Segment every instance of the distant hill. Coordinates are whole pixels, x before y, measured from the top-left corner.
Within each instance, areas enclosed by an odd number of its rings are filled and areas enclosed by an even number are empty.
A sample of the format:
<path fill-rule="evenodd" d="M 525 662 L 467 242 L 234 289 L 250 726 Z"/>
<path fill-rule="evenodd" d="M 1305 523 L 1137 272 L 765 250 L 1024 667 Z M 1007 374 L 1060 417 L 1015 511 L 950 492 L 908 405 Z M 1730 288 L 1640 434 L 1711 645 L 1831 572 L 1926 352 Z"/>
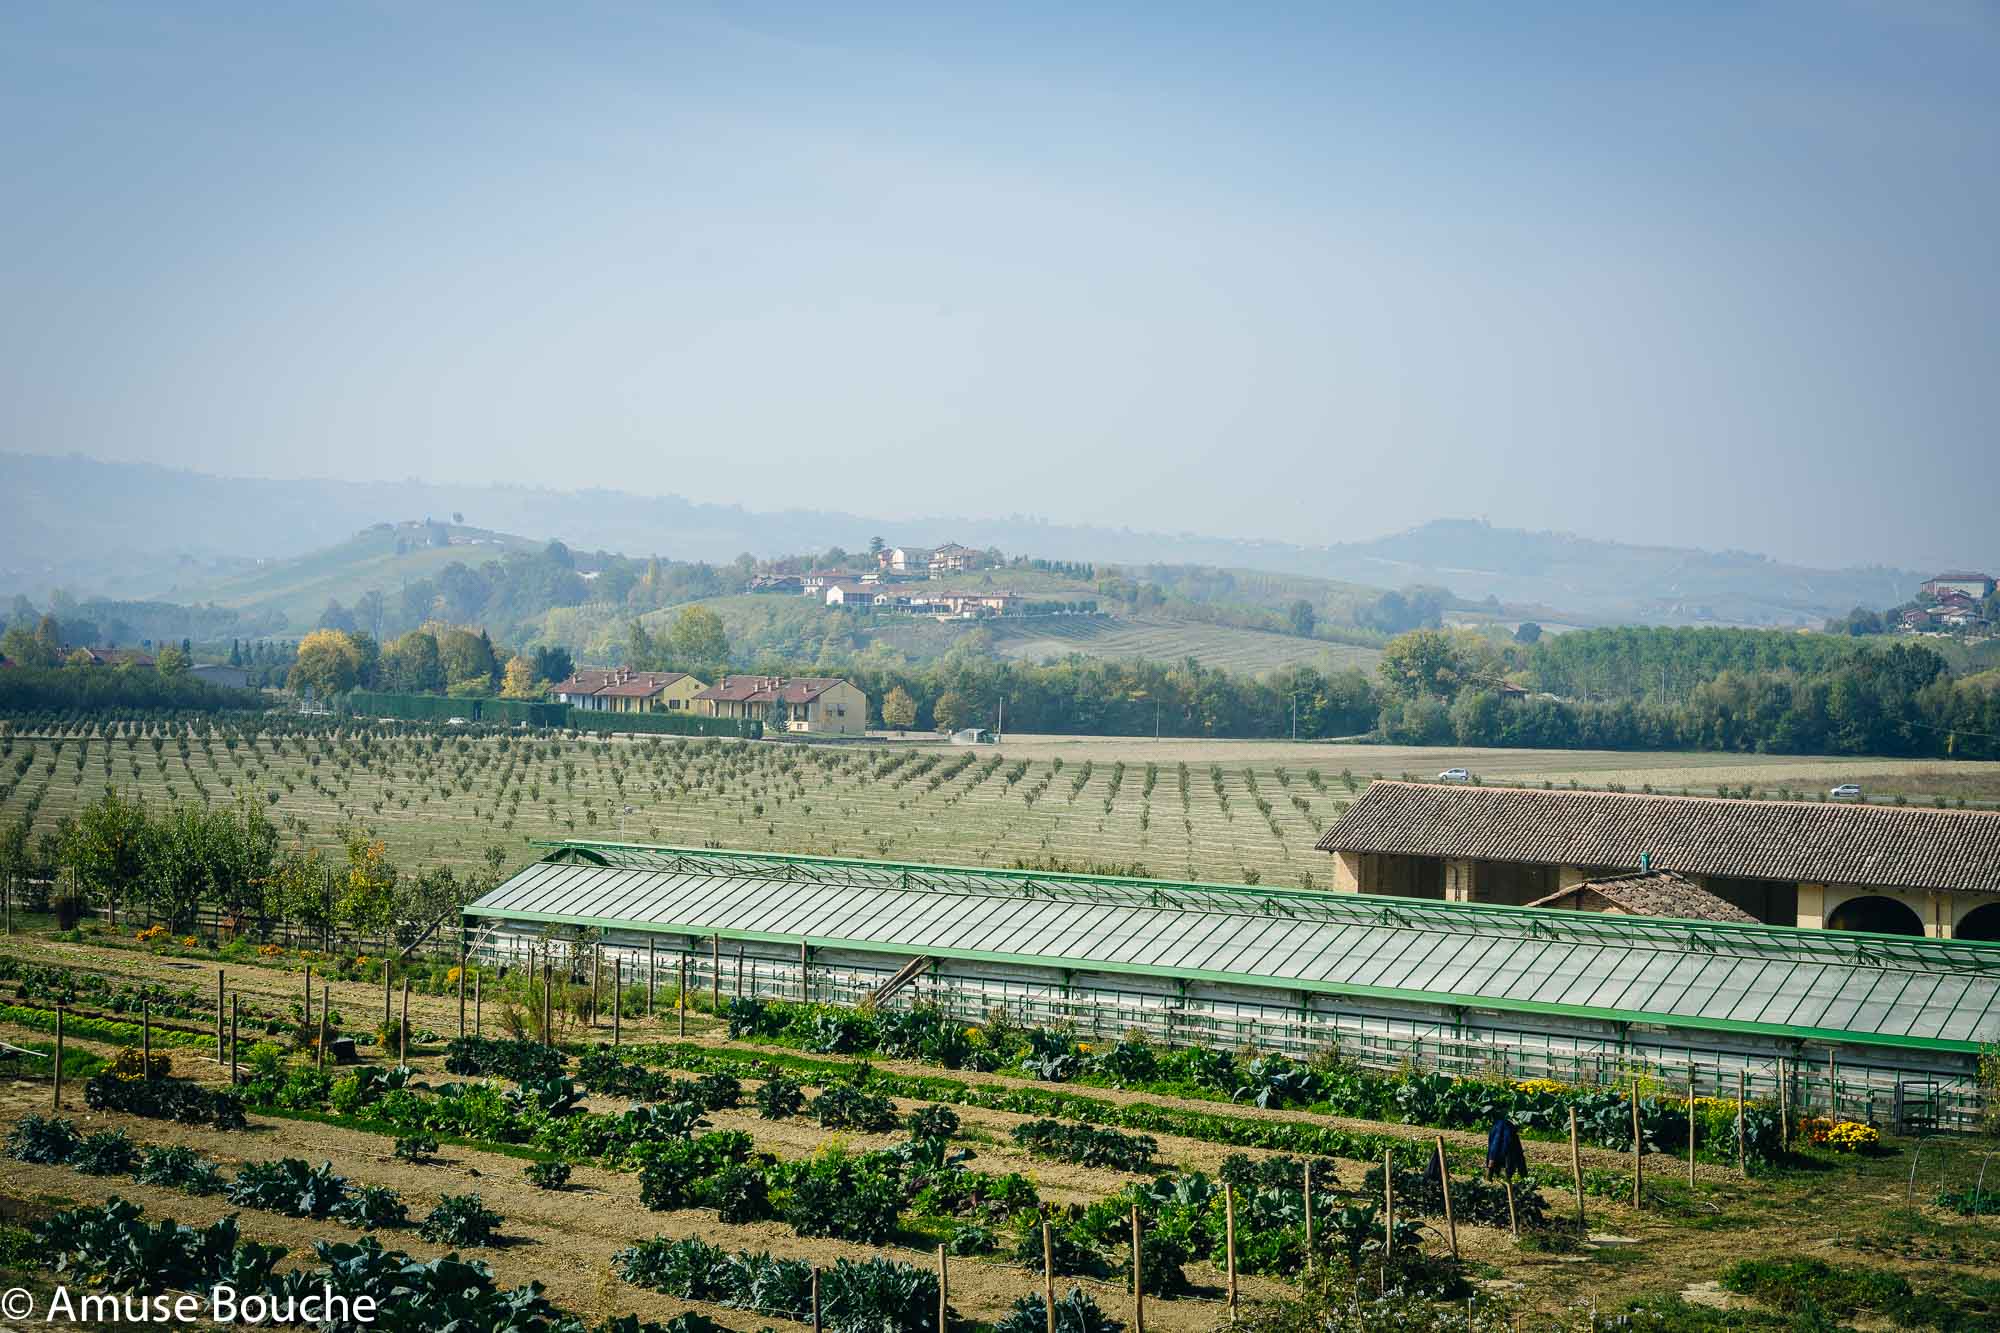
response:
<path fill-rule="evenodd" d="M 1383 538 L 1318 546 L 1041 522 L 1027 517 L 890 519 L 824 511 L 751 512 L 742 508 L 607 490 L 558 491 L 482 483 L 287 481 L 216 477 L 146 465 L 0 452 L 0 490 L 10 522 L 0 525 L 0 593 L 24 592 L 40 600 L 55 586 L 137 598 L 251 569 L 247 560 L 294 557 L 339 544 L 384 518 L 464 516 L 464 523 L 538 542 L 557 537 L 576 549 L 725 562 L 744 551 L 766 554 L 858 547 L 877 534 L 894 544 L 958 542 L 1047 558 L 1127 565 L 1196 565 L 1326 578 L 1383 588 L 1417 583 L 1444 586 L 1461 598 L 1527 604 L 1594 622 L 1812 624 L 1860 605 L 1894 605 L 1909 596 L 1926 572 L 1877 568 L 1828 571 L 1791 566 L 1754 554 L 1626 544 L 1446 519 Z"/>

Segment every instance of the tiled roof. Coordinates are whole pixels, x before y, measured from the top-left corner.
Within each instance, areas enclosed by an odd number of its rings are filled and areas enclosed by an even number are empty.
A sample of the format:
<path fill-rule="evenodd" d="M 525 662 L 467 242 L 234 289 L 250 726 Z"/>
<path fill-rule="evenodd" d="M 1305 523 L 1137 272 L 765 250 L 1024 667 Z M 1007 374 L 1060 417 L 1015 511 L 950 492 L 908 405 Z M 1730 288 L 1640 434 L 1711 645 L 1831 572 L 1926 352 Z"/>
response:
<path fill-rule="evenodd" d="M 1560 906 L 1573 895 L 1593 893 L 1628 913 L 1641 916 L 1697 920 L 1756 923 L 1758 918 L 1679 875 L 1665 870 L 1589 879 L 1526 905 L 1535 908 Z"/>
<path fill-rule="evenodd" d="M 788 703 L 807 703 L 843 681 L 837 678 L 779 678 L 764 676 L 725 676 L 720 682 L 701 691 L 693 697 L 703 700 L 767 704 L 778 700 L 781 688 L 783 700 Z"/>
<path fill-rule="evenodd" d="M 650 697 L 688 675 L 681 672 L 642 672 L 617 669 L 586 669 L 576 670 L 571 677 L 552 688 L 552 693 L 571 696 Z"/>
<path fill-rule="evenodd" d="M 1318 849 L 1563 865 L 1636 868 L 1647 853 L 1657 869 L 1730 877 L 2000 893 L 2000 814 L 1854 805 L 1392 782 L 1375 782 L 1318 842 Z"/>

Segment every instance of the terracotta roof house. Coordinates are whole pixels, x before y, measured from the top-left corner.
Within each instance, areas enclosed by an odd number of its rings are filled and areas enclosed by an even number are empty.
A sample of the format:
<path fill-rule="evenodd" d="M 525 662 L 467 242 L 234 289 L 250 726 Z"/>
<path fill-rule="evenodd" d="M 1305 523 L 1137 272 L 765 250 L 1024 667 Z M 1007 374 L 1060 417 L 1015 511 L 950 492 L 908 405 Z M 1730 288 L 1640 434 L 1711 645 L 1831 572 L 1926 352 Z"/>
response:
<path fill-rule="evenodd" d="M 1607 876 L 1584 880 L 1525 906 L 1569 909 L 1648 917 L 1755 924 L 1757 919 L 1737 906 L 1701 888 L 1696 882 L 1671 871 L 1642 871 L 1630 874 Z"/>
<path fill-rule="evenodd" d="M 1525 906 L 1587 881 L 1647 868 L 1673 872 L 1765 923 L 1959 938 L 2000 939 L 2000 814 L 1802 801 L 1774 801 L 1376 781 L 1316 844 L 1336 857 L 1334 890 Z"/>
<path fill-rule="evenodd" d="M 729 676 L 694 695 L 694 705 L 702 715 L 726 718 L 750 718 L 768 722 L 774 705 L 783 702 L 790 732 L 814 735 L 859 736 L 866 734 L 869 701 L 864 693 L 847 681 L 836 678 L 785 678 L 756 675 Z"/>
<path fill-rule="evenodd" d="M 581 710 L 633 713 L 648 712 L 692 712 L 692 700 L 704 686 L 702 681 L 684 672 L 640 672 L 629 668 L 580 668 L 564 681 L 552 687 L 551 694 L 556 701 Z"/>
<path fill-rule="evenodd" d="M 1965 571 L 1949 571 L 1935 576 L 1920 586 L 1923 594 L 1934 599 L 1941 599 L 1946 593 L 1957 592 L 1974 599 L 1982 599 L 1995 592 L 1996 584 L 1994 577 L 1983 572 Z"/>

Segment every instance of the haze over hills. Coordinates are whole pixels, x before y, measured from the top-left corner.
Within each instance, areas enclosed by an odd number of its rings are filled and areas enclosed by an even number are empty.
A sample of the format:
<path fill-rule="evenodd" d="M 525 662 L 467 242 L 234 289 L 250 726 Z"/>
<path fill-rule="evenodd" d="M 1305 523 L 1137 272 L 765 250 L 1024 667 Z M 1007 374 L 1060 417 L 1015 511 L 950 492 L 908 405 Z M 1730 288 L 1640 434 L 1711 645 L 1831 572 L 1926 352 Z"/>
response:
<path fill-rule="evenodd" d="M 1907 598 L 1928 571 L 1882 568 L 1815 570 L 1740 551 L 1718 553 L 1515 530 L 1470 520 L 1437 520 L 1390 536 L 1318 546 L 1045 522 L 1025 516 L 891 519 L 809 509 L 768 512 L 604 489 L 558 491 L 487 483 L 311 481 L 220 477 L 150 465 L 0 452 L 0 493 L 7 497 L 8 522 L 0 528 L 0 592 L 41 598 L 60 585 L 80 594 L 177 597 L 240 593 L 258 584 L 258 561 L 286 561 L 343 546 L 377 523 L 464 515 L 463 523 L 536 542 L 557 537 L 577 549 L 707 560 L 863 546 L 871 535 L 920 545 L 953 541 L 1038 557 L 1128 565 L 1193 564 L 1304 575 L 1386 588 L 1423 584 L 1446 587 L 1462 598 L 1497 600 L 1590 621 L 1806 625 L 1858 606 L 1888 606 Z"/>

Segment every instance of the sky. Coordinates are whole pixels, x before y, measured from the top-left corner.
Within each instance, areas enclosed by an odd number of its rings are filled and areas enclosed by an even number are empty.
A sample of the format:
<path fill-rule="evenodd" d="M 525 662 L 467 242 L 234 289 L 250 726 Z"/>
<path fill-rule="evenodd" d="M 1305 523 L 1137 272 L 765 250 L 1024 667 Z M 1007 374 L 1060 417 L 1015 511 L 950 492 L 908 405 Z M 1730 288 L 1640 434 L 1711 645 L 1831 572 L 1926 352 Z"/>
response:
<path fill-rule="evenodd" d="M 162 463 L 229 475 L 500 480 L 883 515 L 1006 515 L 1311 543 L 1361 540 L 1440 516 L 1654 543 L 1746 549 L 1816 564 L 1993 565 L 2000 476 L 2000 3 L 1985 0 L 1629 5 L 937 5 L 297 3 L 12 3 L 0 28 L 0 449 Z"/>

